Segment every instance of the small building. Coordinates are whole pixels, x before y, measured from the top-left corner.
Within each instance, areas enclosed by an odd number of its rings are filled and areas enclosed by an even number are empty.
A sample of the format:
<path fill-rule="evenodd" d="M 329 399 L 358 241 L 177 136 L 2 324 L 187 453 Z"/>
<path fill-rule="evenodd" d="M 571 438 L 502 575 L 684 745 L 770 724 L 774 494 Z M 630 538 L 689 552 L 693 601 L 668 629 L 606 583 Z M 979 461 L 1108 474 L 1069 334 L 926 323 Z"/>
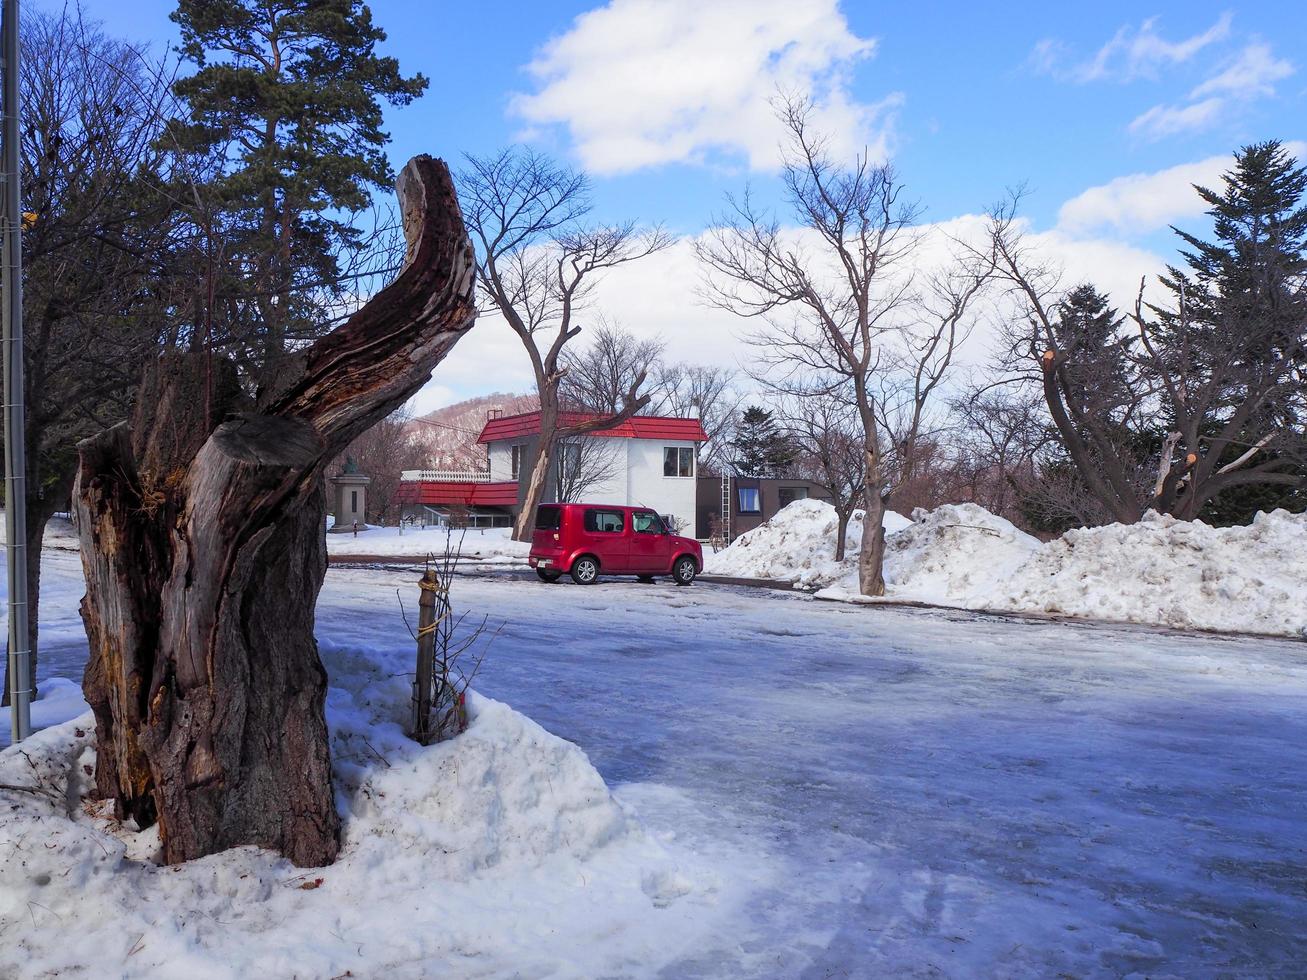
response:
<path fill-rule="evenodd" d="M 830 494 L 817 483 L 803 479 L 722 476 L 700 476 L 697 481 L 695 536 L 701 539 L 712 538 L 714 519 L 721 519 L 723 539 L 728 543 L 740 535 L 761 525 L 794 500 L 811 498 L 830 501 Z"/>
<path fill-rule="evenodd" d="M 672 519 L 672 525 L 692 532 L 696 517 L 696 481 L 698 448 L 707 438 L 699 418 L 635 416 L 616 426 L 559 442 L 555 447 L 541 502 L 608 503 L 648 507 Z M 405 471 L 396 497 L 405 520 L 442 524 L 454 517 L 473 526 L 509 526 L 520 511 L 539 446 L 540 411 L 507 416 L 491 415 L 477 440 L 486 447 L 487 461 L 484 471 Z M 566 412 L 560 414 L 559 426 L 569 426 L 595 417 L 586 413 Z"/>

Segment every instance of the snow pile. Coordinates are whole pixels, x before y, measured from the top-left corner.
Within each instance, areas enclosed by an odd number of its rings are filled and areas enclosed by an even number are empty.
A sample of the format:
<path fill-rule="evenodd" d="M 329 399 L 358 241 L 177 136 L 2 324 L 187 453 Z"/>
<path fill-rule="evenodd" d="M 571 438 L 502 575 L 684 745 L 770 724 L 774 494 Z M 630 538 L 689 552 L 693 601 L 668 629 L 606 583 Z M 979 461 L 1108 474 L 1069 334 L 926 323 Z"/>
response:
<path fill-rule="evenodd" d="M 370 527 L 356 535 L 349 533 L 329 533 L 325 536 L 330 556 L 348 556 L 355 555 L 422 558 L 430 554 L 444 554 L 448 548 L 458 549 L 463 559 L 483 564 L 524 565 L 530 550 L 530 543 L 512 541 L 512 528 L 472 528 L 450 532 L 438 527 L 417 528 L 406 526 L 401 533 L 398 527 Z"/>
<path fill-rule="evenodd" d="M 1014 575 L 1038 550 L 1041 542 L 976 504 L 944 505 L 932 511 L 916 510 L 914 523 L 887 539 L 884 573 L 892 598 L 968 607 L 983 606 L 990 601 L 996 587 Z M 858 593 L 856 568 L 838 584 L 849 592 Z"/>
<path fill-rule="evenodd" d="M 1221 529 L 1151 513 L 1137 524 L 1073 530 L 1046 544 L 973 503 L 915 511 L 913 523 L 886 513 L 885 599 L 978 609 L 1043 613 L 1190 628 L 1307 636 L 1307 516 L 1280 511 L 1259 514 L 1252 525 Z M 811 500 L 792 503 L 766 524 L 746 534 L 721 553 L 706 557 L 706 574 L 786 580 L 818 591 L 819 597 L 855 601 L 876 601 L 859 595 L 856 558 L 861 534 L 860 523 L 850 524 L 845 563 L 834 562 L 835 512 L 827 503 Z"/>
<path fill-rule="evenodd" d="M 834 561 L 835 538 L 839 527 L 836 512 L 829 503 L 810 498 L 795 501 L 784 507 L 769 521 L 742 535 L 721 552 L 705 555 L 704 574 L 790 581 L 804 588 L 819 588 L 836 582 L 846 574 L 850 561 L 855 562 L 861 541 L 863 512 L 855 511 L 846 532 L 846 563 L 842 565 Z M 883 518 L 886 532 L 891 535 L 912 523 L 905 518 L 888 510 Z"/>
<path fill-rule="evenodd" d="M 110 805 L 83 802 L 92 787 L 94 736 L 92 715 L 47 729 L 0 755 L 0 916 L 0 975 L 368 976 L 499 975 L 597 976 L 663 964 L 703 943 L 716 927 L 719 876 L 694 857 L 676 859 L 614 798 L 583 752 L 503 704 L 472 694 L 469 731 L 448 743 L 423 748 L 404 737 L 401 726 L 411 692 L 395 658 L 328 645 L 323 655 L 334 684 L 327 699 L 338 805 L 344 820 L 342 854 L 331 867 L 305 871 L 266 851 L 248 846 L 174 867 L 159 867 L 157 827 L 141 832 L 112 820 Z"/>
<path fill-rule="evenodd" d="M 1139 523 L 1073 530 L 1045 545 L 990 600 L 998 607 L 1192 628 L 1307 636 L 1307 515 L 1278 511 L 1258 514 L 1251 525 L 1220 528 L 1149 512 Z"/>

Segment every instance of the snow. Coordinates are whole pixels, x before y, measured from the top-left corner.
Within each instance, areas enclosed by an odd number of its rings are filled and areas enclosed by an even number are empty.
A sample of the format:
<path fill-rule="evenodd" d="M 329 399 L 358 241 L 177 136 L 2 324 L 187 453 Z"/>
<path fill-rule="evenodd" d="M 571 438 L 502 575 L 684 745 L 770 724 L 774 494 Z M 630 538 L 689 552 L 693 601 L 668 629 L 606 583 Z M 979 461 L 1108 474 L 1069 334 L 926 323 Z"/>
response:
<path fill-rule="evenodd" d="M 394 594 L 417 595 L 413 571 L 332 567 L 318 606 L 318 633 L 331 684 L 327 709 L 348 843 L 339 864 L 309 873 L 247 848 L 170 870 L 148 863 L 155 840 L 82 811 L 61 789 L 91 757 L 75 721 L 24 744 L 54 794 L 0 793 L 0 976 L 37 976 L 24 944 L 66 976 L 433 976 L 530 977 L 1121 976 L 1294 975 L 1307 940 L 1303 855 L 1307 850 L 1307 665 L 1301 643 L 992 617 L 972 612 L 815 602 L 810 595 L 697 584 L 689 589 L 616 580 L 585 587 L 498 576 L 457 580 L 457 608 L 505 625 L 477 679 L 476 724 L 465 739 L 423 750 L 400 735 L 412 649 Z M 45 565 L 43 612 L 52 623 L 75 622 L 81 570 L 75 554 L 53 553 Z M 85 640 L 43 651 L 43 675 L 80 676 Z M 0 783 L 29 784 L 38 775 L 12 750 L 0 757 Z M 581 749 L 616 800 L 616 817 L 578 757 L 553 736 Z M 484 823 L 443 823 L 445 804 Z"/>
<path fill-rule="evenodd" d="M 1307 636 L 1307 516 L 1280 511 L 1259 514 L 1251 525 L 1223 529 L 1152 513 L 1136 524 L 1077 529 L 1045 544 L 973 503 L 915 511 L 913 523 L 886 520 L 885 598 L 961 608 L 1049 614 L 1185 628 Z M 744 535 L 723 552 L 706 558 L 706 573 L 786 580 L 817 591 L 818 597 L 857 602 L 879 601 L 859 595 L 856 558 L 862 528 L 852 523 L 847 540 L 848 556 L 842 565 L 833 561 L 836 525 L 833 507 L 811 499 L 788 506 L 766 524 Z"/>
<path fill-rule="evenodd" d="M 512 528 L 470 528 L 464 531 L 456 529 L 451 533 L 436 527 L 419 528 L 405 527 L 401 535 L 399 527 L 371 527 L 355 536 L 350 533 L 329 533 L 326 537 L 329 555 L 348 556 L 355 555 L 422 558 L 430 554 L 445 554 L 447 547 L 458 548 L 463 558 L 481 564 L 525 565 L 531 543 L 512 541 Z"/>
<path fill-rule="evenodd" d="M 810 498 L 795 501 L 782 508 L 771 520 L 740 536 L 726 549 L 720 552 L 705 554 L 704 574 L 732 577 L 760 578 L 789 581 L 806 588 L 816 588 L 831 584 L 842 576 L 848 566 L 834 562 L 834 545 L 838 527 L 838 521 L 834 508 L 826 502 Z M 855 511 L 846 532 L 846 552 L 850 560 L 855 560 L 861 540 L 862 511 Z M 909 520 L 891 511 L 883 515 L 887 535 L 911 524 Z"/>
<path fill-rule="evenodd" d="M 92 714 L 44 730 L 0 757 L 0 783 L 33 790 L 1 789 L 0 932 L 7 934 L 0 957 L 0 975 L 100 975 L 109 963 L 129 975 L 259 976 L 490 975 L 596 976 L 630 964 L 654 964 L 694 949 L 723 909 L 720 875 L 705 862 L 648 835 L 631 809 L 617 802 L 583 752 L 499 701 L 471 694 L 469 731 L 446 743 L 422 748 L 401 731 L 411 689 L 402 664 L 380 651 L 323 644 L 323 655 L 332 683 L 327 704 L 338 807 L 345 821 L 341 857 L 328 869 L 298 869 L 272 854 L 249 846 L 172 868 L 158 867 L 158 828 L 141 832 L 112 820 L 110 807 L 84 803 L 95 757 Z"/>

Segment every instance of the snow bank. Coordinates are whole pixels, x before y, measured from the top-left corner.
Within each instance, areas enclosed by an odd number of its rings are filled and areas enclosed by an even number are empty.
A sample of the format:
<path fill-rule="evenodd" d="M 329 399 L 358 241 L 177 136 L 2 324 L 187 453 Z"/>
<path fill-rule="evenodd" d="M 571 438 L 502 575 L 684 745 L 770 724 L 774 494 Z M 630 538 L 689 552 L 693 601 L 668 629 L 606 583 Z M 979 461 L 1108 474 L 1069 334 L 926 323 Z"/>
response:
<path fill-rule="evenodd" d="M 834 552 L 838 521 L 834 508 L 826 502 L 810 498 L 792 502 L 780 510 L 771 520 L 737 538 L 729 547 L 718 553 L 705 555 L 705 574 L 738 577 L 762 578 L 789 581 L 807 588 L 818 588 L 837 582 L 847 572 L 847 566 L 835 563 Z M 856 556 L 861 542 L 863 511 L 855 511 L 846 532 L 846 555 Z M 896 532 L 912 522 L 893 512 L 885 512 L 884 523 L 887 534 Z"/>
<path fill-rule="evenodd" d="M 976 504 L 944 505 L 932 511 L 918 510 L 913 514 L 917 521 L 886 539 L 885 577 L 893 598 L 969 607 L 986 604 L 996 584 L 1012 576 L 1039 548 L 1041 542 Z M 856 568 L 838 584 L 849 592 L 858 593 Z"/>
<path fill-rule="evenodd" d="M 1179 627 L 1307 636 L 1307 516 L 1278 511 L 1258 515 L 1252 525 L 1222 529 L 1151 513 L 1137 524 L 1074 530 L 1045 544 L 977 505 L 959 504 L 914 513 L 914 522 L 886 519 L 886 598 L 968 608 L 1044 613 Z M 850 525 L 847 560 L 840 565 L 833 560 L 836 525 L 833 507 L 810 499 L 785 507 L 772 521 L 744 535 L 723 552 L 706 558 L 706 573 L 787 580 L 818 591 L 819 597 L 874 602 L 858 594 L 856 558 L 861 525 Z"/>
<path fill-rule="evenodd" d="M 1221 528 L 1152 513 L 1136 524 L 1073 530 L 1042 547 L 994 597 L 1000 607 L 1192 628 L 1307 636 L 1307 515 L 1278 511 L 1258 514 L 1251 525 Z"/>
<path fill-rule="evenodd" d="M 516 542 L 511 539 L 512 528 L 467 529 L 466 533 L 456 529 L 450 536 L 445 529 L 433 527 L 421 528 L 404 527 L 402 535 L 397 527 L 371 527 L 355 536 L 350 533 L 329 533 L 326 537 L 329 554 L 335 556 L 354 555 L 424 557 L 430 554 L 444 554 L 448 547 L 458 547 L 463 558 L 483 564 L 524 564 L 530 552 L 530 542 Z"/>
<path fill-rule="evenodd" d="M 344 823 L 342 851 L 336 865 L 306 872 L 267 852 L 248 846 L 171 868 L 157 866 L 157 828 L 141 832 L 113 821 L 109 805 L 87 803 L 95 752 L 92 715 L 42 731 L 0 757 L 0 898 L 0 976 L 162 975 L 215 977 L 508 975 L 597 976 L 670 961 L 714 930 L 718 876 L 693 857 L 676 857 L 615 800 L 583 752 L 505 705 L 473 694 L 469 699 L 470 728 L 463 736 L 426 748 L 405 739 L 400 725 L 408 706 L 409 678 L 395 675 L 399 662 L 368 652 L 324 646 L 324 658 L 333 681 L 328 700 L 337 801 Z"/>

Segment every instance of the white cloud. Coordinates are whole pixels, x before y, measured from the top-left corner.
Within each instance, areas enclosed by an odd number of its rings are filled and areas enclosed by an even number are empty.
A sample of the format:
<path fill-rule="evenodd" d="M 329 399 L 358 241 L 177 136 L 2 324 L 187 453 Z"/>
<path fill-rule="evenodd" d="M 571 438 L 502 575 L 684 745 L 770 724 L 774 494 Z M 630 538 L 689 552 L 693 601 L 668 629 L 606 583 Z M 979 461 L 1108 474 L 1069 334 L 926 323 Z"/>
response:
<path fill-rule="evenodd" d="M 1257 40 L 1248 44 L 1219 72 L 1191 90 L 1188 104 L 1154 106 L 1133 120 L 1129 130 L 1153 139 L 1210 128 L 1231 108 L 1244 105 L 1256 99 L 1273 96 L 1275 92 L 1274 83 L 1292 75 L 1296 69 L 1289 61 L 1275 57 L 1269 45 Z"/>
<path fill-rule="evenodd" d="M 1269 45 L 1261 42 L 1255 42 L 1246 46 L 1232 63 L 1223 71 L 1197 86 L 1190 94 L 1191 100 L 1213 95 L 1227 95 L 1244 98 L 1274 95 L 1274 83 L 1294 74 L 1295 68 L 1289 61 L 1275 57 Z"/>
<path fill-rule="evenodd" d="M 536 93 L 515 95 L 509 109 L 531 127 L 564 127 L 584 166 L 597 174 L 615 174 L 666 163 L 745 160 L 751 169 L 770 170 L 778 164 L 781 133 L 770 104 L 778 91 L 810 94 L 818 103 L 817 126 L 838 138 L 831 151 L 845 157 L 868 145 L 882 157 L 897 95 L 872 104 L 855 100 L 848 85 L 854 67 L 874 53 L 875 41 L 854 35 L 834 0 L 611 0 L 608 4 L 578 16 L 566 33 L 547 42 L 528 69 L 540 84 Z"/>
<path fill-rule="evenodd" d="M 1205 48 L 1228 37 L 1233 16 L 1226 12 L 1206 31 L 1175 41 L 1168 41 L 1157 32 L 1158 17 L 1148 18 L 1137 29 L 1125 25 L 1087 61 L 1066 64 L 1070 49 L 1058 39 L 1044 39 L 1036 44 L 1029 61 L 1034 70 L 1062 79 L 1082 83 L 1104 80 L 1127 82 L 1143 77 L 1155 78 L 1161 69 L 1188 61 Z"/>
<path fill-rule="evenodd" d="M 1153 140 L 1188 132 L 1199 131 L 1211 127 L 1218 119 L 1226 106 L 1226 100 L 1216 96 L 1186 105 L 1155 105 L 1132 120 L 1128 127 L 1129 131 Z"/>
<path fill-rule="evenodd" d="M 1218 155 L 1200 161 L 1182 164 L 1152 173 L 1133 174 L 1117 178 L 1103 185 L 1092 187 L 1064 203 L 1059 212 L 1057 229 L 1073 236 L 1106 225 L 1127 234 L 1142 234 L 1165 227 L 1184 217 L 1200 214 L 1206 206 L 1193 189 L 1193 185 L 1212 186 L 1218 184 L 1222 173 L 1230 166 L 1230 155 Z"/>

